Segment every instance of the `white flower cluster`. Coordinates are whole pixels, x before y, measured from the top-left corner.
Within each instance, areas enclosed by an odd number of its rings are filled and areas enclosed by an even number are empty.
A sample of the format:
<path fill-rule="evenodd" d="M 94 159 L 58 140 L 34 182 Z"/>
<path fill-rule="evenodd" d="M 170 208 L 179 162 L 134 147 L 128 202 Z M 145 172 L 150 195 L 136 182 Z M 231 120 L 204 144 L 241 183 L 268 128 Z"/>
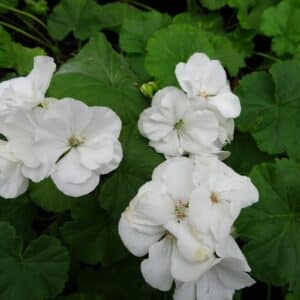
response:
<path fill-rule="evenodd" d="M 150 145 L 168 158 L 155 169 L 151 180 L 142 186 L 121 217 L 119 224 L 119 233 L 123 242 L 130 252 L 137 256 L 149 255 L 141 264 L 141 271 L 148 284 L 163 291 L 169 290 L 175 281 L 176 286 L 174 300 L 231 300 L 236 290 L 252 285 L 255 281 L 246 273 L 251 270 L 239 247 L 232 236 L 233 226 L 242 209 L 258 201 L 258 192 L 249 178 L 236 173 L 219 159 L 223 146 L 233 138 L 234 119 L 241 113 L 239 99 L 231 92 L 224 70 L 219 61 L 211 60 L 204 54 L 196 53 L 185 63 L 179 63 L 176 67 L 176 74 L 178 81 L 184 92 L 174 87 L 167 87 L 159 91 L 154 95 L 151 106 L 140 115 L 139 126 L 140 132 L 150 140 Z"/>
<path fill-rule="evenodd" d="M 39 56 L 34 58 L 34 67 L 28 76 L 11 79 L 0 84 L 0 133 L 6 138 L 0 140 L 0 196 L 6 198 L 15 198 L 26 191 L 30 180 L 38 182 L 49 176 L 60 190 L 65 194 L 76 197 L 84 195 L 94 190 L 100 179 L 100 175 L 108 173 L 117 168 L 122 158 L 122 148 L 118 139 L 121 128 L 121 122 L 119 118 L 111 109 L 104 107 L 89 107 L 82 102 L 71 98 L 65 98 L 60 100 L 52 98 L 46 98 L 45 95 L 56 67 L 52 58 L 44 56 Z"/>

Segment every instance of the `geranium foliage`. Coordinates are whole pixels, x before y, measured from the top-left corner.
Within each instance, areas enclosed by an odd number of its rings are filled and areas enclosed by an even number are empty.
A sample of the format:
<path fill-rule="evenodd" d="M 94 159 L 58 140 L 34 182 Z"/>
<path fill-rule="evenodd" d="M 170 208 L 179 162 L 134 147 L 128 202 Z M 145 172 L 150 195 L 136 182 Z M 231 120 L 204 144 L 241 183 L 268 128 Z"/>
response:
<path fill-rule="evenodd" d="M 133 1 L 62 0 L 56 1 L 34 0 L 0 0 L 0 300 L 114 300 L 118 299 L 169 300 L 192 300 L 196 297 L 209 297 L 204 292 L 206 286 L 212 300 L 230 299 L 235 289 L 250 286 L 253 278 L 259 283 L 235 294 L 233 300 L 262 299 L 300 300 L 300 94 L 300 5 L 298 0 L 215 0 Z M 184 155 L 198 162 L 193 168 L 193 190 L 186 194 L 194 200 L 197 195 L 219 203 L 224 181 L 233 191 L 221 212 L 212 212 L 216 205 L 201 209 L 192 201 L 175 202 L 171 215 L 177 219 L 173 227 L 165 220 L 157 225 L 156 220 L 170 215 L 160 213 L 164 208 L 147 202 L 148 196 L 160 200 L 169 188 L 166 178 L 179 178 L 175 187 L 184 187 L 186 168 L 176 168 L 176 156 Z M 175 254 L 189 257 L 192 252 L 194 266 L 207 259 L 206 254 L 213 262 L 212 269 L 191 285 L 188 279 L 197 280 L 181 264 L 185 258 L 175 259 Z M 225 232 L 230 241 L 235 239 L 246 258 L 234 253 L 240 264 L 228 263 L 224 244 L 220 247 L 219 238 Z M 166 250 L 160 267 L 170 260 L 171 271 L 165 277 L 153 276 L 154 257 L 159 257 L 159 246 Z M 155 237 L 146 250 L 138 253 L 134 238 L 126 230 L 136 230 L 140 236 Z M 200 227 L 205 231 L 203 243 L 205 249 L 184 248 L 196 234 Z M 208 158 L 197 160 L 199 153 L 212 155 L 224 160 L 217 172 Z M 64 148 L 57 151 L 55 142 L 69 129 L 81 133 L 64 139 Z M 230 286 L 228 277 L 219 278 L 225 268 L 233 277 L 239 274 L 246 282 L 233 281 L 237 287 Z M 30 112 L 30 117 L 19 112 L 17 119 L 5 119 L 16 107 Z M 203 184 L 205 178 L 218 183 L 219 195 L 215 194 L 210 183 Z M 217 214 L 223 215 L 224 230 L 221 235 Z M 182 219 L 187 219 L 189 234 L 183 235 Z M 236 196 L 242 205 L 228 208 Z M 197 220 L 213 214 L 205 226 Z M 97 121 L 107 113 L 110 117 L 106 124 Z M 210 102 L 220 95 L 223 101 L 221 105 Z M 131 223 L 120 230 L 119 219 Z M 175 167 L 156 168 L 169 164 L 163 161 L 174 162 Z M 201 53 L 198 60 L 190 60 L 196 53 Z M 217 70 L 212 77 L 204 77 L 212 70 Z M 259 201 L 251 206 L 257 200 L 254 185 L 259 192 Z M 145 256 L 140 259 L 132 256 L 126 248 L 136 255 Z M 213 292 L 223 290 L 218 299 Z M 202 169 L 206 169 L 204 178 L 200 175 Z M 201 65 L 201 58 L 210 63 Z M 229 167 L 239 174 L 232 175 Z M 157 278 L 167 278 L 167 283 Z M 220 172 L 224 175 L 219 183 Z M 220 284 L 212 287 L 211 282 Z"/>

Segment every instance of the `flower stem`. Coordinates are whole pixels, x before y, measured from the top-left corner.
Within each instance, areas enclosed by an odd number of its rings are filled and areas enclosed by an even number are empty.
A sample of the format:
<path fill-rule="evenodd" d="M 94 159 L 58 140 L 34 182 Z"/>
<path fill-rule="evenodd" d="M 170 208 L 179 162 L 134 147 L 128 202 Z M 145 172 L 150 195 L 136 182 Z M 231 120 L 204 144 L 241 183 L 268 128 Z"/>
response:
<path fill-rule="evenodd" d="M 130 0 L 125 1 L 129 4 L 131 4 L 146 10 L 152 11 L 155 10 L 154 8 L 146 4 L 138 2 L 139 1 Z"/>
<path fill-rule="evenodd" d="M 254 52 L 254 55 L 263 57 L 268 59 L 271 60 L 278 62 L 279 62 L 282 60 L 280 59 L 279 58 L 265 53 L 259 52 Z"/>
<path fill-rule="evenodd" d="M 272 286 L 269 284 L 268 283 L 267 290 L 267 300 L 272 300 Z"/>
<path fill-rule="evenodd" d="M 44 29 L 48 30 L 47 25 L 45 23 L 35 16 L 29 13 L 15 8 L 5 4 L 1 3 L 0 4 L 0 9 L 1 7 L 7 10 L 9 10 L 17 14 L 23 15 L 35 21 L 41 25 Z"/>

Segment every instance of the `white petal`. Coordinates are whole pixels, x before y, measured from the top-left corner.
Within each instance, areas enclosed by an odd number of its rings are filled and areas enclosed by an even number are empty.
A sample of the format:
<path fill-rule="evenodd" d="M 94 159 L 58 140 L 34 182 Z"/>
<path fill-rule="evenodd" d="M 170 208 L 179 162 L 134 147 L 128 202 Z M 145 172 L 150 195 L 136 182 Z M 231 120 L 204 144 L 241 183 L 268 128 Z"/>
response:
<path fill-rule="evenodd" d="M 243 266 L 242 271 L 247 271 L 247 272 L 251 271 L 246 259 L 239 247 L 234 238 L 229 235 L 219 242 L 216 246 L 216 252 L 219 257 L 224 258 L 235 258 L 240 260 L 240 262 Z"/>
<path fill-rule="evenodd" d="M 91 192 L 96 188 L 99 183 L 100 179 L 99 175 L 92 173 L 92 176 L 90 177 L 85 181 L 81 183 L 75 183 L 77 184 L 67 182 L 57 176 L 56 177 L 57 173 L 53 173 L 51 177 L 58 189 L 68 196 L 77 197 L 83 196 L 90 193 Z"/>
<path fill-rule="evenodd" d="M 202 145 L 209 145 L 213 143 L 217 139 L 219 132 L 219 123 L 215 116 L 215 114 L 209 111 L 193 111 L 189 110 L 184 116 L 183 121 L 184 123 L 182 131 L 180 135 L 182 146 L 185 152 L 195 153 L 196 154 L 201 152 Z"/>
<path fill-rule="evenodd" d="M 172 275 L 175 279 L 180 281 L 187 282 L 192 281 L 197 279 L 203 274 L 209 270 L 213 266 L 218 263 L 219 259 L 215 258 L 212 258 L 205 261 L 201 263 L 190 262 L 185 259 L 180 253 L 177 248 L 178 247 L 173 247 L 172 259 L 171 264 L 171 271 Z"/>
<path fill-rule="evenodd" d="M 99 169 L 101 165 L 107 163 L 113 159 L 115 138 L 112 136 L 100 136 L 100 137 L 85 141 L 82 145 L 78 147 L 78 152 L 80 155 L 80 162 L 87 168 L 93 170 Z"/>
<path fill-rule="evenodd" d="M 172 286 L 173 280 L 170 269 L 171 263 L 172 248 L 173 248 L 172 240 L 169 238 L 165 238 L 160 241 L 152 245 L 149 249 L 149 257 L 142 262 L 141 267 L 141 271 L 143 276 L 145 280 L 149 285 L 162 291 L 168 291 Z"/>
<path fill-rule="evenodd" d="M 23 176 L 22 171 L 22 166 L 19 162 L 10 161 L 0 156 L 0 196 L 4 198 L 13 198 L 17 197 L 22 194 L 27 190 L 29 183 L 28 179 Z"/>
<path fill-rule="evenodd" d="M 233 259 L 225 259 L 216 266 L 216 272 L 219 279 L 226 288 L 233 289 L 233 290 L 240 289 L 253 285 L 255 282 L 248 274 L 242 271 L 235 269 L 235 262 L 239 260 Z"/>
<path fill-rule="evenodd" d="M 48 120 L 55 122 L 58 120 L 65 123 L 65 126 L 70 129 L 70 134 L 76 137 L 82 136 L 86 129 L 89 125 L 92 120 L 93 114 L 90 108 L 86 104 L 81 101 L 71 98 L 64 98 L 51 104 L 49 107 L 46 115 Z"/>
<path fill-rule="evenodd" d="M 39 182 L 44 179 L 48 177 L 54 169 L 54 165 L 50 164 L 40 164 L 38 167 L 32 168 L 23 165 L 22 172 L 25 177 L 30 179 L 34 182 Z"/>
<path fill-rule="evenodd" d="M 165 184 L 167 191 L 171 196 L 175 200 L 188 201 L 191 193 L 194 188 L 193 179 L 193 175 L 192 177 L 194 165 L 193 161 L 187 158 L 182 157 L 180 158 L 173 158 L 163 163 L 155 170 L 154 169 L 153 179 L 161 182 Z"/>
<path fill-rule="evenodd" d="M 136 256 L 142 257 L 143 256 L 147 253 L 148 253 L 149 247 L 159 240 L 161 237 L 163 233 L 160 231 L 155 232 L 157 233 L 151 234 L 147 234 L 137 230 L 132 227 L 124 215 L 122 215 L 118 226 L 119 235 L 120 235 L 122 241 L 126 247 L 130 252 Z"/>
<path fill-rule="evenodd" d="M 90 107 L 89 109 L 92 114 L 92 118 L 87 128 L 83 131 L 82 135 L 88 139 L 92 139 L 97 137 L 101 135 L 111 135 L 116 138 L 118 138 L 120 134 L 121 128 L 121 121 L 117 114 L 108 107 Z"/>
<path fill-rule="evenodd" d="M 101 175 L 107 174 L 117 169 L 123 158 L 123 152 L 121 144 L 118 140 L 115 140 L 114 144 L 113 145 L 113 154 L 112 159 L 101 164 L 97 170 L 97 173 Z"/>
<path fill-rule="evenodd" d="M 92 171 L 84 166 L 80 163 L 80 157 L 79 153 L 77 149 L 72 149 L 56 164 L 56 168 L 52 176 L 53 176 L 59 181 L 67 183 L 79 184 L 83 183 L 89 179 L 93 174 L 93 171 Z"/>
<path fill-rule="evenodd" d="M 227 85 L 226 73 L 220 62 L 217 60 L 212 60 L 207 64 L 205 66 L 205 70 L 203 70 L 203 79 L 201 89 L 209 95 L 214 95 L 218 94 L 223 87 L 223 86 Z"/>
<path fill-rule="evenodd" d="M 181 282 L 177 282 L 176 285 L 176 287 L 173 298 L 175 300 L 195 300 L 196 294 L 196 289 L 195 291 L 196 286 L 194 282 L 189 282 L 185 283 Z M 201 300 L 201 298 L 199 299 L 196 300 Z"/>
<path fill-rule="evenodd" d="M 230 92 L 226 92 L 228 93 L 222 93 L 210 98 L 208 101 L 210 105 L 214 106 L 220 113 L 222 115 L 226 118 L 236 118 L 240 115 L 241 109 L 241 107 L 239 99 L 236 95 Z"/>
<path fill-rule="evenodd" d="M 53 58 L 46 56 L 36 56 L 34 59 L 34 65 L 33 69 L 28 76 L 28 79 L 31 81 L 33 85 L 33 89 L 39 94 L 41 98 L 36 100 L 42 101 L 49 86 L 54 72 L 56 68 Z"/>

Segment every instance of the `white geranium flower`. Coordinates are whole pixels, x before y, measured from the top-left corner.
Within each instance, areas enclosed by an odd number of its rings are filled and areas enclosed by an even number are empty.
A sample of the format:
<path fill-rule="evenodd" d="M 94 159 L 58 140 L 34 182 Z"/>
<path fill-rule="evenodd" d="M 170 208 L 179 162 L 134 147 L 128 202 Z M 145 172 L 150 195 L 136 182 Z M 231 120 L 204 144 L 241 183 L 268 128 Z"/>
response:
<path fill-rule="evenodd" d="M 197 281 L 184 283 L 182 282 L 177 282 L 174 296 L 174 300 L 232 300 L 235 291 L 252 285 L 256 282 L 244 271 L 244 263 L 242 260 L 235 258 L 225 258 L 219 260 L 217 264 L 213 266 L 210 270 L 202 275 Z"/>
<path fill-rule="evenodd" d="M 36 120 L 42 117 L 44 111 L 39 108 L 35 108 L 34 110 L 28 111 L 17 109 L 9 118 L 5 118 L 5 121 L 0 123 L 0 132 L 6 137 L 9 142 L 11 151 L 15 158 L 20 162 L 21 166 L 21 171 L 25 177 L 30 179 L 35 182 L 38 182 L 49 176 L 54 164 L 46 163 L 41 163 L 33 151 L 34 133 L 36 126 Z"/>
<path fill-rule="evenodd" d="M 185 94 L 180 90 L 174 87 L 166 87 L 156 93 L 153 98 L 151 107 L 143 111 L 140 117 L 138 125 L 141 134 L 150 139 L 150 144 L 155 150 L 168 156 L 177 156 L 186 153 L 191 153 L 195 154 L 204 152 L 208 149 L 215 149 L 213 143 L 216 142 L 219 134 L 219 124 L 218 120 L 213 112 L 205 109 L 195 109 Z"/>
<path fill-rule="evenodd" d="M 121 122 L 119 118 L 111 109 L 104 107 L 89 107 L 80 101 L 68 97 L 50 104 L 47 111 L 44 116 L 37 121 L 37 125 L 34 144 L 33 145 L 35 154 L 42 163 L 55 164 L 55 169 L 51 176 L 58 189 L 70 196 L 81 196 L 93 191 L 98 184 L 100 179 L 100 175 L 108 173 L 117 168 L 122 158 L 122 149 L 118 139 L 121 128 Z"/>
<path fill-rule="evenodd" d="M 238 216 L 242 208 L 249 206 L 258 201 L 258 191 L 249 178 L 245 176 L 241 176 L 215 157 L 209 156 L 204 156 L 196 158 L 196 166 L 194 174 L 194 178 L 199 187 L 191 195 L 189 204 L 190 210 L 190 221 L 196 228 L 202 232 L 211 232 L 217 240 L 229 234 L 234 221 Z"/>
<path fill-rule="evenodd" d="M 27 190 L 29 183 L 28 179 L 23 176 L 22 169 L 22 164 L 13 154 L 11 150 L 10 143 L 5 141 L 0 140 L 0 196 L 4 198 L 13 198 L 17 197 L 22 194 Z"/>
<path fill-rule="evenodd" d="M 34 58 L 34 66 L 32 70 L 27 77 L 22 77 L 14 78 L 4 82 L 0 83 L 0 115 L 4 116 L 8 114 L 18 108 L 29 110 L 37 105 L 44 100 L 46 92 L 48 88 L 53 74 L 56 68 L 56 65 L 51 57 L 43 56 L 38 56 Z"/>
<path fill-rule="evenodd" d="M 241 109 L 239 99 L 236 95 L 232 93 L 227 81 L 226 72 L 218 60 L 211 60 L 203 53 L 194 53 L 186 63 L 182 63 L 177 64 L 175 72 L 178 81 L 182 89 L 186 92 L 188 96 L 197 106 L 206 107 L 211 107 L 217 109 L 222 116 L 226 118 L 235 118 L 239 116 Z"/>

